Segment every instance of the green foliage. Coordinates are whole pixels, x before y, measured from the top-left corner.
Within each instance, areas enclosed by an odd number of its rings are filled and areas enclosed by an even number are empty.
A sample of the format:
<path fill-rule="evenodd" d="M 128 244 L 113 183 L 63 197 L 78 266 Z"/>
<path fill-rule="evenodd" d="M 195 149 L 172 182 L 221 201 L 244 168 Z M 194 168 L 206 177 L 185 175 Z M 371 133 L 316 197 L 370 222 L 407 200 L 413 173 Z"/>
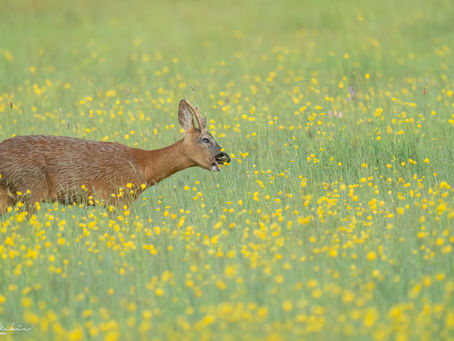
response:
<path fill-rule="evenodd" d="M 6 332 L 11 338 L 58 339 L 298 339 L 325 340 L 449 339 L 454 333 L 453 195 L 454 103 L 452 1 L 232 1 L 97 1 L 5 0 L 0 5 L 0 140 L 23 134 L 62 135 L 117 142 L 148 149 L 163 147 L 182 137 L 176 114 L 178 102 L 185 94 L 207 114 L 209 130 L 233 159 L 218 175 L 194 168 L 177 174 L 146 191 L 132 207 L 120 207 L 111 212 L 102 207 L 63 206 L 44 202 L 29 220 L 19 206 L 0 218 L 0 324 L 7 327 L 14 322 L 32 330 Z"/>

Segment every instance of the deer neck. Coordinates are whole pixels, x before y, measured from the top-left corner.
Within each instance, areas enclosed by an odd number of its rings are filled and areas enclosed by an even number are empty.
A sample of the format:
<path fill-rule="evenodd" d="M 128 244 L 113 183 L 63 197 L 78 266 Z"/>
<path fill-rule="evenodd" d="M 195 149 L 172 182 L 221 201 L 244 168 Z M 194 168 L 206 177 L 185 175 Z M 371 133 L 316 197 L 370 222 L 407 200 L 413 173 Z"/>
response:
<path fill-rule="evenodd" d="M 177 172 L 196 165 L 196 164 L 185 155 L 183 151 L 183 139 L 182 139 L 171 145 L 160 149 L 146 151 L 142 149 L 137 156 L 138 159 L 143 168 L 146 181 L 149 186 L 153 185 Z"/>

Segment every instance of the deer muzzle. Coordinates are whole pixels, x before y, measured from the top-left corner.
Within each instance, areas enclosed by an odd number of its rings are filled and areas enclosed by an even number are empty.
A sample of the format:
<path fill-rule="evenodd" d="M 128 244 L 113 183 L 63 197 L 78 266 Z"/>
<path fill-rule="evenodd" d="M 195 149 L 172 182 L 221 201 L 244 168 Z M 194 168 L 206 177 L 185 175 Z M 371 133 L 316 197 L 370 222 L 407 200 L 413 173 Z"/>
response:
<path fill-rule="evenodd" d="M 221 171 L 220 170 L 219 164 L 231 163 L 230 162 L 231 160 L 227 153 L 221 152 L 215 156 L 211 166 L 211 170 L 217 172 Z"/>

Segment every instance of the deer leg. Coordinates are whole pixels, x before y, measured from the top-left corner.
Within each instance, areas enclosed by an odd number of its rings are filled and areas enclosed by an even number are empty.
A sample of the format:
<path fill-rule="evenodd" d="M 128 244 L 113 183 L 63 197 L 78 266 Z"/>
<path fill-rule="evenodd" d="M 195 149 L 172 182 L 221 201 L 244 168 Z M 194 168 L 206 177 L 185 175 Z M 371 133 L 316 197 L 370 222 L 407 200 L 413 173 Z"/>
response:
<path fill-rule="evenodd" d="M 30 216 L 37 211 L 36 202 L 40 203 L 44 201 L 46 199 L 47 195 L 47 187 L 43 186 L 44 187 L 34 189 L 28 196 L 24 198 L 24 200 L 25 208 L 29 215 Z"/>
<path fill-rule="evenodd" d="M 15 205 L 15 204 L 14 200 L 10 197 L 8 191 L 6 187 L 0 185 L 0 216 L 7 212 L 8 211 L 8 207 L 11 207 Z"/>

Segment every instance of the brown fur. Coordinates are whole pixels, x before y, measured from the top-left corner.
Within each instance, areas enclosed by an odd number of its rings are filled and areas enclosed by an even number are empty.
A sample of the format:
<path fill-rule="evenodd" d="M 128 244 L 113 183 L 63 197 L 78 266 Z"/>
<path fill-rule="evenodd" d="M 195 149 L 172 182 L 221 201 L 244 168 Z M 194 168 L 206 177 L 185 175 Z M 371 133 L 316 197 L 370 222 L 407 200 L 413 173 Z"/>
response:
<path fill-rule="evenodd" d="M 117 143 L 92 141 L 69 137 L 45 136 L 19 136 L 5 140 L 0 143 L 0 215 L 4 213 L 19 200 L 25 203 L 28 210 L 33 211 L 35 202 L 48 201 L 58 201 L 63 203 L 100 202 L 107 204 L 128 204 L 139 196 L 143 190 L 179 171 L 194 166 L 200 166 L 209 169 L 221 149 L 214 140 L 209 146 L 201 141 L 203 137 L 213 138 L 203 129 L 196 129 L 192 123 L 192 115 L 188 108 L 192 108 L 187 100 L 182 100 L 179 109 L 179 120 L 184 122 L 185 137 L 170 146 L 155 150 L 146 150 L 133 148 Z"/>

